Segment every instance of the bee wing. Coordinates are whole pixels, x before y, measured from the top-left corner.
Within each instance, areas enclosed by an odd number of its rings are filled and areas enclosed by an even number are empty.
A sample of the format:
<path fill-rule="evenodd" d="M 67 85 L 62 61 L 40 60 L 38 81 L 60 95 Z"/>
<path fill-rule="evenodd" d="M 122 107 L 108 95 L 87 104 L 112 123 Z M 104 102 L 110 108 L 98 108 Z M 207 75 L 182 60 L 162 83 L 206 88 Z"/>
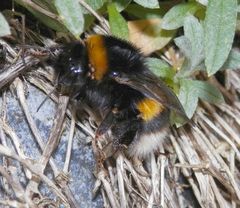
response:
<path fill-rule="evenodd" d="M 153 74 L 149 73 L 141 74 L 128 74 L 122 73 L 120 74 L 122 75 L 113 77 L 114 80 L 121 84 L 127 85 L 132 88 L 141 92 L 146 96 L 154 99 L 163 105 L 167 108 L 177 113 L 177 115 L 182 117 L 184 120 L 188 120 L 188 119 L 182 106 L 180 102 L 177 97 L 169 87 L 168 87 L 159 79 Z"/>

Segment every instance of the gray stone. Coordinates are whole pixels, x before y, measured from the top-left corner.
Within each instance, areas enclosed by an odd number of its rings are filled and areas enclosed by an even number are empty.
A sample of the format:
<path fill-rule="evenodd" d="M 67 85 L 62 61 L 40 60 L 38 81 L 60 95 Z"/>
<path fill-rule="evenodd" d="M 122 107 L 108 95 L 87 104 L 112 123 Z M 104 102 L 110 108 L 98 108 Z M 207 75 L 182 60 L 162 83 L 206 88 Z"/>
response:
<path fill-rule="evenodd" d="M 70 166 L 70 188 L 74 196 L 80 207 L 88 208 L 89 207 L 103 207 L 102 197 L 99 194 L 95 200 L 92 200 L 92 190 L 95 180 L 95 179 L 92 173 L 94 168 L 95 163 L 91 146 L 87 145 L 84 139 L 88 136 L 76 128 L 72 151 L 72 154 Z M 39 148 L 35 141 L 27 123 L 18 101 L 12 93 L 7 93 L 7 117 L 9 125 L 13 128 L 19 137 L 25 154 L 31 158 L 38 159 L 40 156 Z M 49 136 L 53 122 L 55 111 L 55 105 L 49 98 L 37 113 L 36 110 L 46 95 L 34 87 L 29 84 L 27 99 L 28 106 L 31 113 L 43 139 L 46 142 Z M 59 169 L 63 168 L 67 145 L 68 129 L 63 132 L 62 137 L 57 149 L 54 154 L 54 159 Z M 44 184 L 41 187 L 41 191 L 44 195 L 52 197 L 52 194 Z M 46 172 L 47 176 L 52 177 L 49 166 Z M 26 183 L 23 179 L 22 183 Z M 69 124 L 65 125 L 69 127 Z"/>

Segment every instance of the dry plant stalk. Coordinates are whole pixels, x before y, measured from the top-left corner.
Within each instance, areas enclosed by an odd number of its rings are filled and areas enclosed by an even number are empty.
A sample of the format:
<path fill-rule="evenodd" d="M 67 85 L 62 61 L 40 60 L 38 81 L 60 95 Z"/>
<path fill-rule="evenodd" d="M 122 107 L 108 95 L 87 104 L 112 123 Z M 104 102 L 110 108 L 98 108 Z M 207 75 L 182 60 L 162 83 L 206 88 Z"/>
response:
<path fill-rule="evenodd" d="M 178 129 L 173 129 L 163 146 L 157 154 L 153 154 L 143 161 L 130 159 L 122 151 L 114 157 L 114 162 L 108 158 L 96 174 L 96 183 L 93 191 L 94 195 L 100 190 L 103 199 L 104 207 L 150 207 L 159 207 L 174 208 L 190 206 L 230 208 L 240 206 L 240 190 L 239 186 L 240 176 L 238 165 L 240 158 L 239 148 L 240 142 L 240 103 L 237 99 L 231 105 L 224 103 L 216 106 L 201 102 L 194 118 L 195 127 L 185 126 Z M 1 138 L 0 153 L 2 160 L 0 167 L 0 174 L 4 182 L 5 199 L 0 199 L 0 204 L 4 206 L 19 207 L 42 207 L 46 205 L 50 207 L 58 207 L 63 204 L 67 207 L 79 207 L 68 186 L 69 180 L 68 170 L 71 157 L 72 140 L 77 125 L 93 138 L 95 129 L 76 120 L 73 112 L 66 109 L 70 98 L 63 96 L 58 97 L 56 93 L 50 95 L 51 99 L 58 103 L 56 115 L 51 133 L 45 145 L 27 105 L 24 90 L 24 82 L 17 76 L 27 67 L 35 65 L 40 61 L 27 56 L 24 61 L 20 58 L 10 67 L 0 75 L 0 88 L 14 80 L 12 87 L 16 90 L 18 99 L 29 126 L 42 152 L 38 160 L 26 156 L 15 130 L 9 126 L 6 116 L 7 101 L 3 92 L 0 125 L 0 134 Z M 71 119 L 68 148 L 63 169 L 59 169 L 52 157 L 53 151 L 57 148 L 65 119 Z M 54 88 L 49 79 L 52 75 L 40 68 L 28 73 L 25 77 L 28 83 L 36 86 L 47 94 Z M 230 76 L 228 82 L 235 91 L 228 93 L 228 97 L 232 93 L 239 93 L 239 84 L 233 80 L 240 80 L 240 73 L 235 71 L 229 71 Z M 17 161 L 29 182 L 24 187 L 20 182 L 19 178 L 15 177 L 17 166 L 8 161 Z M 39 192 L 39 182 L 46 184 L 57 200 L 48 199 Z M 48 178 L 44 171 L 49 162 L 54 177 L 59 180 L 54 181 Z M 13 60 L 17 53 L 7 43 L 9 60 Z M 104 147 L 107 142 L 103 141 L 96 146 L 104 153 Z M 6 141 L 7 135 L 14 146 L 10 147 Z M 186 197 L 186 190 L 191 193 Z"/>

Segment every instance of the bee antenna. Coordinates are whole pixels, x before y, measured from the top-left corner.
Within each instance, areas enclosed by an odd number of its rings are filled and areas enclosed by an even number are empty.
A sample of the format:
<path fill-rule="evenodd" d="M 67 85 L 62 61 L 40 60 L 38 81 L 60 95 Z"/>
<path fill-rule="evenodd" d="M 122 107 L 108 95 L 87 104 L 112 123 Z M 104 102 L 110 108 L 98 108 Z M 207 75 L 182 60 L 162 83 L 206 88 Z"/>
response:
<path fill-rule="evenodd" d="M 39 107 L 38 107 L 36 112 L 40 111 L 39 110 L 47 100 L 49 97 L 50 99 L 50 95 L 56 90 L 57 86 L 60 81 L 64 80 L 64 78 L 70 73 L 68 73 L 65 75 L 60 79 L 59 77 L 60 73 L 59 74 L 58 72 L 57 77 L 55 81 L 53 89 L 50 91 L 40 104 Z"/>
<path fill-rule="evenodd" d="M 55 91 L 56 87 L 55 85 L 54 87 L 47 95 L 40 104 L 37 109 L 36 112 L 38 112 L 43 105 L 47 100 L 48 99 L 49 99 L 51 94 Z"/>

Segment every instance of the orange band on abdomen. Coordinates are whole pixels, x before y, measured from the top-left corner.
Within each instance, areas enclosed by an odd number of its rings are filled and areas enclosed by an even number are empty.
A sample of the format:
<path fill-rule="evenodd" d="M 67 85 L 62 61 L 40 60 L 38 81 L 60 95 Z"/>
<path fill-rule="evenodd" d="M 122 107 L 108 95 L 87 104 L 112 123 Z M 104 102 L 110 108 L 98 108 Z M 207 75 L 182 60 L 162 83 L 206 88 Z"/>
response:
<path fill-rule="evenodd" d="M 148 98 L 145 98 L 143 99 L 137 103 L 137 109 L 139 110 L 141 118 L 146 121 L 149 121 L 160 114 L 164 109 L 164 106 L 160 103 L 152 99 Z"/>
<path fill-rule="evenodd" d="M 101 80 L 106 73 L 108 69 L 108 61 L 107 52 L 104 41 L 104 36 L 98 35 L 92 35 L 86 40 L 87 50 L 88 50 L 89 62 L 94 69 L 93 76 L 94 74 L 94 79 L 99 80 Z"/>

